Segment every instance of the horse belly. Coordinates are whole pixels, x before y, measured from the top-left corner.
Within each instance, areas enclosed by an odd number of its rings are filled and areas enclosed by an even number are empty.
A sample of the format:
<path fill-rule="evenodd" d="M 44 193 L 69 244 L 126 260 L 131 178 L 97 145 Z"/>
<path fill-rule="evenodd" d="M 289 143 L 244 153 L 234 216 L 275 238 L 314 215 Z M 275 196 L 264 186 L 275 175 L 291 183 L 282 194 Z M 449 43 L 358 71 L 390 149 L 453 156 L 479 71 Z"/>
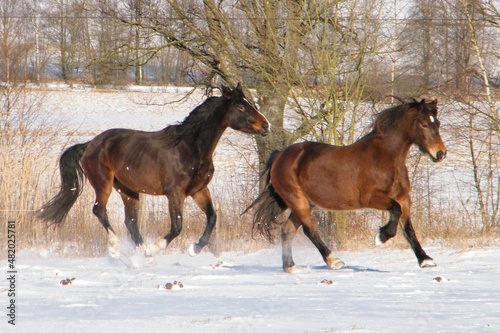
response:
<path fill-rule="evenodd" d="M 361 199 L 362 195 L 358 185 L 358 177 L 355 171 L 345 167 L 344 163 L 326 164 L 317 163 L 312 165 L 304 172 L 300 178 L 301 187 L 310 202 L 325 209 L 334 210 L 354 210 L 362 207 Z"/>
<path fill-rule="evenodd" d="M 307 187 L 306 185 L 303 189 L 304 193 L 310 202 L 315 205 L 330 210 L 353 210 L 361 208 L 360 193 L 357 189 L 353 187 L 345 188 L 336 183 L 323 182 L 321 186 Z"/>
<path fill-rule="evenodd" d="M 151 176 L 159 173 L 150 171 L 148 172 L 142 172 L 139 170 L 133 170 L 132 167 L 125 167 L 124 170 L 120 170 L 115 173 L 115 178 L 122 184 L 131 190 L 138 193 L 142 193 L 152 195 L 163 195 L 165 187 L 163 181 L 158 177 Z"/>

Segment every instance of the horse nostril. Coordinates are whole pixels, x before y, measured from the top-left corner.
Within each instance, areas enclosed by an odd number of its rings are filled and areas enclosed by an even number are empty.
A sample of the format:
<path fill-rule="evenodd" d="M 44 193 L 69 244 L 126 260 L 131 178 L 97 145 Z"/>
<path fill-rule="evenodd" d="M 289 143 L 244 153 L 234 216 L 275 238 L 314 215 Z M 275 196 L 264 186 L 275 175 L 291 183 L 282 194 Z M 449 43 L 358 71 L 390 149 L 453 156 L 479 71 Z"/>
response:
<path fill-rule="evenodd" d="M 445 157 L 445 153 L 441 152 L 443 151 L 438 151 L 436 155 L 437 159 L 437 160 L 441 160 Z"/>
<path fill-rule="evenodd" d="M 267 122 L 263 122 L 261 126 L 262 130 L 266 132 L 267 133 L 268 133 L 270 128 L 270 124 L 266 121 Z"/>

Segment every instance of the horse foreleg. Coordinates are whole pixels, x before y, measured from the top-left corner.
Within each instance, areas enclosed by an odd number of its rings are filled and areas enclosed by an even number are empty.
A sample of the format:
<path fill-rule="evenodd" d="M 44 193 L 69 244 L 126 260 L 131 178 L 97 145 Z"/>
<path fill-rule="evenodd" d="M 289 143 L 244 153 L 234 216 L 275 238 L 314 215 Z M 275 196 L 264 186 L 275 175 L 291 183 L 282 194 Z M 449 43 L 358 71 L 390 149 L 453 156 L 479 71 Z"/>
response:
<path fill-rule="evenodd" d="M 217 216 L 214 208 L 209 189 L 206 187 L 198 192 L 192 195 L 192 197 L 198 206 L 206 215 L 207 220 L 206 227 L 203 234 L 199 240 L 198 243 L 194 243 L 190 246 L 189 251 L 190 255 L 193 256 L 199 253 L 208 243 L 210 239 L 212 231 L 216 223 Z"/>
<path fill-rule="evenodd" d="M 140 206 L 139 195 L 138 193 L 132 191 L 120 184 L 115 180 L 115 187 L 120 194 L 124 204 L 125 210 L 125 224 L 136 247 L 136 251 L 140 251 L 144 256 L 148 265 L 155 265 L 156 263 L 148 246 L 144 242 L 139 230 L 138 222 L 138 215 Z"/>
<path fill-rule="evenodd" d="M 376 237 L 376 245 L 380 245 L 384 243 L 396 235 L 398 223 L 402 213 L 401 205 L 397 201 L 392 200 L 389 208 L 388 209 L 390 216 L 389 220 L 385 226 L 379 228 L 379 232 Z"/>
<path fill-rule="evenodd" d="M 140 205 L 139 201 L 139 197 L 138 193 L 126 193 L 122 190 L 118 189 L 123 201 L 125 208 L 125 224 L 129 232 L 134 243 L 137 247 L 141 247 L 144 243 L 138 227 L 138 213 Z"/>
<path fill-rule="evenodd" d="M 184 197 L 177 195 L 168 195 L 169 207 L 169 213 L 171 221 L 171 228 L 169 233 L 150 247 L 151 253 L 156 253 L 157 251 L 164 250 L 180 233 L 182 229 L 183 211 L 183 205 Z"/>
<path fill-rule="evenodd" d="M 418 260 L 420 267 L 424 268 L 427 267 L 433 267 L 437 266 L 433 261 L 431 257 L 428 256 L 421 246 L 416 236 L 416 234 L 412 225 L 410 218 L 408 217 L 405 221 L 403 227 L 404 236 L 411 246 Z"/>

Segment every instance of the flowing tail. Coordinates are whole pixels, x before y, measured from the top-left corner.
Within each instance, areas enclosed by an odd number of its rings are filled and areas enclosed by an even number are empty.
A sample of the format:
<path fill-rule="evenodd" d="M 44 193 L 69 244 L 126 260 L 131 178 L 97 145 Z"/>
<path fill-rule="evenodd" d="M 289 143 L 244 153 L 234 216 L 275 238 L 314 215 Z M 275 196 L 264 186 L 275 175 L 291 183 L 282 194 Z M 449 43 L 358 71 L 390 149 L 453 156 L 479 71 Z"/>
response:
<path fill-rule="evenodd" d="M 245 210 L 241 215 L 245 214 L 249 210 L 255 206 L 257 206 L 253 219 L 253 229 L 257 228 L 260 234 L 272 243 L 274 243 L 275 236 L 273 234 L 273 230 L 281 224 L 276 218 L 288 208 L 282 199 L 275 191 L 270 178 L 270 169 L 274 161 L 282 151 L 275 150 L 271 154 L 267 162 L 264 170 L 262 174 L 263 176 L 267 174 L 265 186 L 263 191 L 258 196 Z"/>
<path fill-rule="evenodd" d="M 63 221 L 81 193 L 83 188 L 83 184 L 85 177 L 80 161 L 87 147 L 89 142 L 81 144 L 77 144 L 64 151 L 60 158 L 59 162 L 61 182 L 61 187 L 58 194 L 56 195 L 41 208 L 38 214 L 39 218 L 52 224 L 59 224 Z"/>

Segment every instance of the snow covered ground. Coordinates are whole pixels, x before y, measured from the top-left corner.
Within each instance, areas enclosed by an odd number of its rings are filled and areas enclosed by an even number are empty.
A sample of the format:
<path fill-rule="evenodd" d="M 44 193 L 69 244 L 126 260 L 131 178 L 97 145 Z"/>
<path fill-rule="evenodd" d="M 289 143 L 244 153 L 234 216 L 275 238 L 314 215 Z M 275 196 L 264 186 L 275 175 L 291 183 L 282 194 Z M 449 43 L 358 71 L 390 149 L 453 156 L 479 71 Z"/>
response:
<path fill-rule="evenodd" d="M 500 332 L 500 246 L 474 249 L 461 252 L 440 248 L 428 248 L 439 267 L 420 270 L 411 250 L 400 251 L 378 248 L 364 252 L 342 252 L 337 254 L 346 262 L 347 267 L 334 271 L 327 269 L 316 250 L 306 245 L 295 249 L 296 262 L 305 268 L 298 274 L 286 274 L 281 271 L 281 254 L 279 248 L 249 253 L 224 253 L 217 258 L 207 252 L 191 258 L 188 254 L 167 252 L 156 257 L 158 265 L 151 267 L 128 268 L 121 262 L 107 257 L 86 259 L 63 258 L 24 252 L 17 257 L 17 288 L 16 326 L 7 324 L 8 317 L 3 314 L 0 332 L 117 332 L 122 333 L 135 332 Z M 0 292 L 6 305 L 7 291 L 3 279 Z M 6 264 L 0 264 L 3 273 L 8 269 Z M 172 289 L 164 289 L 167 283 L 174 284 Z M 64 286 L 61 281 L 74 279 Z M 3 313 L 8 311 L 2 305 Z"/>

